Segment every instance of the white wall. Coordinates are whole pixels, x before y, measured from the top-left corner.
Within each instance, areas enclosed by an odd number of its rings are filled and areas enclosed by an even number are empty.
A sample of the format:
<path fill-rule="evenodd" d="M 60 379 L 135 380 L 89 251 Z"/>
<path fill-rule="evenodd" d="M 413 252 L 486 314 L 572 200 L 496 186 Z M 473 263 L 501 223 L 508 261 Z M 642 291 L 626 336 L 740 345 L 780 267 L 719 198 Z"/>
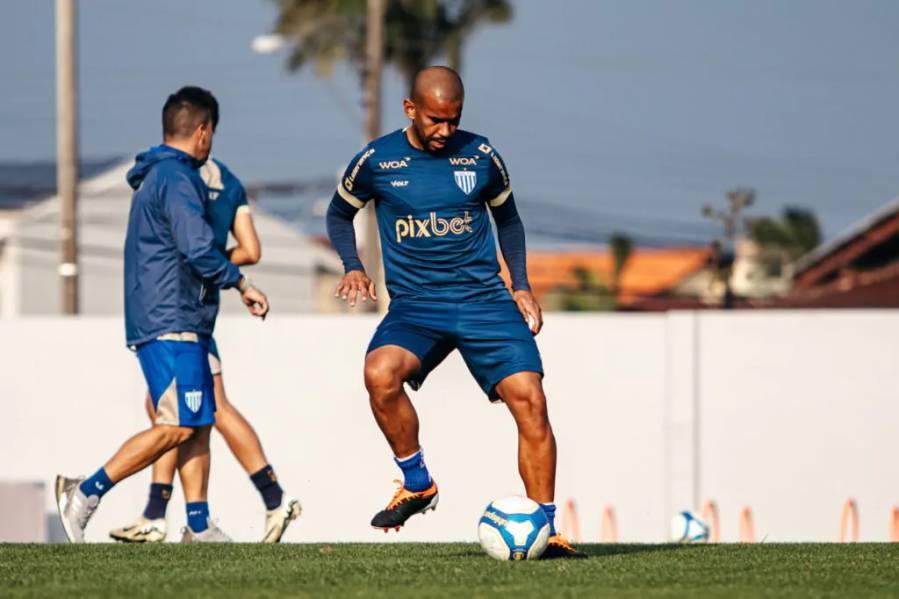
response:
<path fill-rule="evenodd" d="M 797 312 L 643 315 L 550 315 L 539 339 L 545 363 L 551 416 L 559 443 L 558 503 L 570 497 L 578 502 L 584 540 L 598 540 L 601 506 L 615 506 L 622 540 L 662 541 L 671 513 L 714 497 L 722 508 L 723 540 L 736 540 L 738 508 L 748 504 L 755 512 L 757 537 L 771 541 L 836 540 L 840 506 L 849 495 L 859 499 L 863 540 L 888 540 L 888 508 L 899 501 L 895 463 L 899 442 L 895 431 L 899 418 L 899 311 Z M 489 405 L 455 354 L 412 396 L 419 410 L 427 461 L 442 491 L 437 513 L 413 520 L 400 536 L 368 529 L 369 518 L 389 500 L 398 471 L 369 411 L 361 377 L 361 361 L 376 320 L 373 316 L 273 317 L 262 324 L 247 317 L 223 316 L 217 329 L 230 397 L 254 425 L 286 489 L 300 497 L 306 512 L 286 540 L 473 540 L 478 513 L 490 498 L 523 491 L 517 475 L 514 426 L 503 405 Z M 56 472 L 88 474 L 100 466 L 126 437 L 146 426 L 141 400 L 144 386 L 136 359 L 123 347 L 123 324 L 119 318 L 42 318 L 0 319 L 0 456 L 0 480 L 51 481 Z M 262 507 L 257 494 L 221 440 L 215 436 L 210 502 L 223 527 L 240 540 L 252 540 L 261 535 Z M 149 474 L 140 473 L 108 494 L 87 532 L 90 540 L 104 540 L 107 530 L 138 514 L 145 500 Z M 172 528 L 184 523 L 181 497 L 176 494 L 168 514 Z"/>

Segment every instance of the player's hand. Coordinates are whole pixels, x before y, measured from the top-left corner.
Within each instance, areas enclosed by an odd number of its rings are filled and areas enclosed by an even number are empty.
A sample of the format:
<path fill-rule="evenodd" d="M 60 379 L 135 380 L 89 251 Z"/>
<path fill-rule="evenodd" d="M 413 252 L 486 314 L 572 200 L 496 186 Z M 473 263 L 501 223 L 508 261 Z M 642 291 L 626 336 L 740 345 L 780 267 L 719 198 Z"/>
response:
<path fill-rule="evenodd" d="M 531 331 L 534 335 L 538 334 L 542 328 L 543 324 L 542 310 L 530 291 L 524 290 L 518 290 L 513 292 L 513 298 L 521 314 L 527 323 Z"/>
<path fill-rule="evenodd" d="M 264 320 L 269 310 L 269 304 L 266 295 L 253 285 L 249 285 L 241 293 L 241 299 L 252 315 L 262 318 Z"/>
<path fill-rule="evenodd" d="M 361 297 L 361 301 L 367 301 L 369 297 L 373 300 L 377 300 L 375 283 L 368 277 L 364 271 L 358 270 L 347 272 L 338 285 L 335 292 L 335 297 L 348 301 L 350 307 L 355 306 L 357 297 Z"/>

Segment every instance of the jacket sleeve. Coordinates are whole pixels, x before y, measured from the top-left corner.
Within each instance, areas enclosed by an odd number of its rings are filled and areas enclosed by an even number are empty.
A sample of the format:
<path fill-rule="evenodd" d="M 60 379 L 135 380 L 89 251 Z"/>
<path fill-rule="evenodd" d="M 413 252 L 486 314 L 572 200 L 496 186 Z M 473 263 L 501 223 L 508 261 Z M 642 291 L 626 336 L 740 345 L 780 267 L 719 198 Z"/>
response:
<path fill-rule="evenodd" d="M 187 173 L 176 171 L 167 178 L 163 207 L 169 219 L 176 246 L 187 262 L 202 278 L 219 288 L 228 288 L 237 285 L 241 276 L 239 269 L 226 258 L 215 246 L 213 231 L 205 218 L 203 201 L 198 189 Z"/>

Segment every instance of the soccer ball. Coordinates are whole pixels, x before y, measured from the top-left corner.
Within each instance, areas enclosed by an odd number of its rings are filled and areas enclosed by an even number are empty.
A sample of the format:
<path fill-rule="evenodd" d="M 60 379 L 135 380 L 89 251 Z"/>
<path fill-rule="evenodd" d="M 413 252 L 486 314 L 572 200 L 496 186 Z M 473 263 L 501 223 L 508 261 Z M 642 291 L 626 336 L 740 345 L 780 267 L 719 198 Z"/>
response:
<path fill-rule="evenodd" d="M 672 518 L 670 528 L 670 540 L 675 543 L 703 543 L 708 541 L 709 537 L 709 526 L 689 511 L 682 511 Z"/>
<path fill-rule="evenodd" d="M 539 559 L 546 548 L 549 537 L 549 522 L 541 506 L 533 500 L 519 496 L 512 496 L 493 501 L 486 508 L 479 522 L 478 535 L 481 546 L 489 556 L 500 561 L 532 559 Z"/>

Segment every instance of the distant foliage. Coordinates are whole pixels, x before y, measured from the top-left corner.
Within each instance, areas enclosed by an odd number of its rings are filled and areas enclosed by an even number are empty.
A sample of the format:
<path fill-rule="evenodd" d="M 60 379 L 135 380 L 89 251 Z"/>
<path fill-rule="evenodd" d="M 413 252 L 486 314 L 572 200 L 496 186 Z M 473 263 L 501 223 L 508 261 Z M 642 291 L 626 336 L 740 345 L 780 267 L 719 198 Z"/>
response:
<path fill-rule="evenodd" d="M 513 9 L 508 0 L 386 0 L 385 31 L 385 61 L 394 66 L 409 82 L 417 70 L 433 63 L 440 56 L 452 67 L 461 70 L 462 49 L 466 40 L 482 23 L 506 23 L 512 19 Z M 366 0 L 279 0 L 280 10 L 274 31 L 286 37 L 293 44 L 287 67 L 296 71 L 310 64 L 320 76 L 330 76 L 335 63 L 345 61 L 354 66 L 361 75 L 365 61 Z"/>
<path fill-rule="evenodd" d="M 780 218 L 762 217 L 747 220 L 749 236 L 761 246 L 782 251 L 791 259 L 795 259 L 817 247 L 821 240 L 821 233 L 818 221 L 813 212 L 804 209 L 788 207 Z"/>

